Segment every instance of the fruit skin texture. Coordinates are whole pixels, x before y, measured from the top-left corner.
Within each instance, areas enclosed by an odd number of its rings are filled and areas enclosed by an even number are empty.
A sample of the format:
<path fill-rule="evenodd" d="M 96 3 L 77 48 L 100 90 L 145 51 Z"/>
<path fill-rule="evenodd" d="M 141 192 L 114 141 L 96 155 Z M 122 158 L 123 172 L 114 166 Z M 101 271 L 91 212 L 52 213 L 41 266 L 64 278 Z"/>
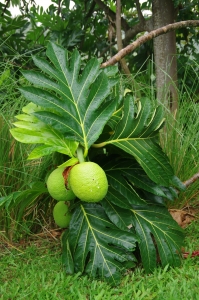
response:
<path fill-rule="evenodd" d="M 65 179 L 63 175 L 65 168 L 57 168 L 50 174 L 47 180 L 47 186 L 49 194 L 56 200 L 59 201 L 69 201 L 75 199 L 76 196 L 75 195 L 72 190 L 66 188 L 65 181 Z"/>
<path fill-rule="evenodd" d="M 71 214 L 68 210 L 68 206 L 67 206 L 66 202 L 62 201 L 59 201 L 54 207 L 53 211 L 53 215 L 55 223 L 61 228 L 65 228 L 68 227 L 69 224 L 71 219 Z"/>
<path fill-rule="evenodd" d="M 69 185 L 71 189 L 72 189 L 74 193 L 80 200 L 88 202 L 98 202 L 104 198 L 107 193 L 108 189 L 108 183 L 106 175 L 103 169 L 97 164 L 93 162 L 82 162 L 82 163 L 75 165 L 71 170 L 69 176 Z"/>

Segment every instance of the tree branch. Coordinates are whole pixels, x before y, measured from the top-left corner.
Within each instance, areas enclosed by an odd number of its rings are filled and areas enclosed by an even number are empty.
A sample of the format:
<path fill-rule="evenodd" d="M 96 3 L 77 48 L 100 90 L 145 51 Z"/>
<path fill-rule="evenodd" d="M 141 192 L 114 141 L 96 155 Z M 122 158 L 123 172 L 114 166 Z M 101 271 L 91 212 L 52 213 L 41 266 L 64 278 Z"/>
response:
<path fill-rule="evenodd" d="M 142 32 L 147 31 L 149 32 L 153 30 L 152 18 L 148 19 L 145 19 L 142 13 L 139 0 L 135 0 L 137 11 L 139 22 L 131 28 L 126 32 L 125 33 L 125 38 L 123 41 L 123 43 L 125 46 L 128 45 L 130 40 L 134 38 L 137 34 Z"/>
<path fill-rule="evenodd" d="M 199 179 L 199 173 L 194 174 L 190 179 L 189 179 L 183 182 L 183 184 L 187 187 L 191 185 L 193 183 L 198 179 Z"/>
<path fill-rule="evenodd" d="M 97 4 L 107 15 L 111 17 L 112 20 L 115 20 L 116 19 L 116 15 L 105 3 L 100 0 L 94 0 Z M 130 27 L 127 22 L 124 18 L 121 18 L 121 22 L 122 28 L 126 31 L 130 29 Z"/>
<path fill-rule="evenodd" d="M 121 24 L 121 2 L 120 0 L 116 0 L 116 28 L 117 44 L 119 52 L 123 47 L 122 42 Z"/>
<path fill-rule="evenodd" d="M 140 23 L 144 23 L 145 21 L 145 19 L 142 13 L 140 5 L 139 0 L 135 0 L 136 4 L 137 11 L 138 15 L 138 20 L 139 18 Z"/>
<path fill-rule="evenodd" d="M 122 50 L 123 47 L 122 42 L 122 38 L 121 21 L 121 2 L 120 0 L 116 0 L 116 29 L 117 43 L 118 51 Z M 125 74 L 131 74 L 131 73 L 127 65 L 125 58 L 122 58 L 120 61 L 121 66 Z"/>
<path fill-rule="evenodd" d="M 125 33 L 125 37 L 123 41 L 123 46 L 128 45 L 130 40 L 134 38 L 138 33 L 145 31 L 150 31 L 153 29 L 152 24 L 152 19 L 144 20 L 144 22 L 140 22 L 132 27 L 132 28 L 130 27 L 125 19 L 121 17 L 121 26 Z M 105 3 L 100 0 L 94 0 L 101 9 L 114 21 L 116 19 L 116 15 Z M 139 3 L 139 1 L 137 0 L 138 2 L 139 7 L 137 7 L 137 10 L 140 10 L 141 14 L 142 14 Z"/>
<path fill-rule="evenodd" d="M 153 29 L 152 18 L 151 18 L 147 20 L 146 19 L 144 23 L 140 23 L 140 22 L 135 25 L 126 32 L 125 33 L 125 37 L 123 41 L 124 46 L 125 45 L 128 45 L 130 40 L 132 39 L 139 33 L 146 31 L 150 32 Z"/>
<path fill-rule="evenodd" d="M 97 2 L 93 1 L 88 12 L 85 17 L 85 20 L 87 20 L 92 16 L 96 3 Z"/>
<path fill-rule="evenodd" d="M 61 0 L 58 0 L 57 14 L 57 16 L 59 16 L 61 12 Z"/>
<path fill-rule="evenodd" d="M 185 181 L 183 183 L 186 188 L 188 187 L 198 179 L 199 179 L 199 173 L 194 174 L 190 179 L 188 179 Z M 179 190 L 176 190 L 177 194 L 179 194 Z"/>
<path fill-rule="evenodd" d="M 2 12 L 1 16 L 4 16 L 4 14 L 6 10 L 9 6 L 11 0 L 7 0 L 5 3 L 5 6 Z"/>
<path fill-rule="evenodd" d="M 160 35 L 165 34 L 170 31 L 185 27 L 195 27 L 199 26 L 199 20 L 189 20 L 187 21 L 183 21 L 170 24 L 157 29 L 150 32 L 149 33 L 142 36 L 132 43 L 126 47 L 121 50 L 115 55 L 107 61 L 103 63 L 102 63 L 101 67 L 104 68 L 108 66 L 116 64 L 119 61 L 128 54 L 141 45 L 150 40 Z"/>

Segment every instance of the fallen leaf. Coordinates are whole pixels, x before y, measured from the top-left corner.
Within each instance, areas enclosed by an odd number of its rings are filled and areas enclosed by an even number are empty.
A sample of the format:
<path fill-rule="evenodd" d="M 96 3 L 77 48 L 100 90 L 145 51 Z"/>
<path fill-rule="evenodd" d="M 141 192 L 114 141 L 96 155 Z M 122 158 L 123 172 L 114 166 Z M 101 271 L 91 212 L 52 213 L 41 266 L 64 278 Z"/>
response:
<path fill-rule="evenodd" d="M 174 220 L 178 223 L 178 225 L 182 227 L 183 228 L 187 227 L 194 219 L 195 221 L 196 215 L 195 217 L 196 213 L 194 210 L 190 211 L 186 210 L 170 209 L 169 210 L 169 211 Z"/>

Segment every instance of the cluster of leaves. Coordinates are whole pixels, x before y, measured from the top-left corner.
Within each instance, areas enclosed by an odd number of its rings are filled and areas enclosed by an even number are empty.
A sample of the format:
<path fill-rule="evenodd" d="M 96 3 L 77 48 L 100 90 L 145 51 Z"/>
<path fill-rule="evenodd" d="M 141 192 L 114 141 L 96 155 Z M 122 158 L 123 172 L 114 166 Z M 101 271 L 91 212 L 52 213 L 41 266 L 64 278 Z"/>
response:
<path fill-rule="evenodd" d="M 163 266 L 168 264 L 175 266 L 180 265 L 180 254 L 183 241 L 183 234 L 181 229 L 169 214 L 164 202 L 166 198 L 172 201 L 177 195 L 175 188 L 183 190 L 184 186 L 174 174 L 167 157 L 163 152 L 158 142 L 158 133 L 164 121 L 162 109 L 158 107 L 153 107 L 149 99 L 143 98 L 136 102 L 130 93 L 121 88 L 116 66 L 100 69 L 100 61 L 96 58 L 91 58 L 85 66 L 77 49 L 70 55 L 64 48 L 54 43 L 49 43 L 46 54 L 49 60 L 38 57 L 33 57 L 34 62 L 41 72 L 24 71 L 23 75 L 32 85 L 21 88 L 21 92 L 30 103 L 23 110 L 23 114 L 18 115 L 15 124 L 15 128 L 11 130 L 12 135 L 20 142 L 39 144 L 29 155 L 29 159 L 33 159 L 48 155 L 55 151 L 67 155 L 70 161 L 76 161 L 76 152 L 79 146 L 83 149 L 84 157 L 98 163 L 106 171 L 109 187 L 106 197 L 100 203 L 84 203 L 76 199 L 70 207 L 73 215 L 69 227 L 62 236 L 63 250 L 63 261 L 67 273 L 71 274 L 77 272 L 87 273 L 94 277 L 100 277 L 107 280 L 112 284 L 116 284 L 125 270 L 134 266 L 140 254 L 143 265 L 147 272 L 152 271 L 160 261 Z M 137 249 L 137 256 L 133 253 Z"/>
<path fill-rule="evenodd" d="M 19 5 L 21 12 L 20 16 L 13 17 L 10 12 L 7 4 L 0 3 L 0 9 L 2 13 L 0 17 L 0 22 L 2 25 L 0 29 L 0 50 L 2 55 L 2 59 L 7 60 L 9 58 L 14 56 L 15 61 L 21 65 L 26 60 L 26 68 L 30 58 L 30 53 L 40 53 L 41 57 L 43 54 L 43 49 L 47 44 L 49 40 L 56 42 L 70 50 L 75 46 L 80 48 L 82 52 L 86 52 L 90 55 L 97 52 L 109 54 L 108 40 L 106 41 L 106 35 L 108 23 L 102 10 L 96 9 L 96 3 L 92 1 L 76 1 L 72 2 L 67 0 L 65 1 L 54 0 L 45 12 L 43 7 L 37 6 L 34 1 L 24 0 L 24 6 L 19 2 L 14 5 Z M 31 1 L 32 8 L 27 8 Z M 105 52 L 103 50 L 107 48 Z"/>
<path fill-rule="evenodd" d="M 103 57 L 105 61 L 106 59 L 117 52 L 116 42 L 115 23 L 116 6 L 115 1 L 109 0 L 104 5 L 102 1 L 87 0 L 85 1 L 53 0 L 46 11 L 41 7 L 35 5 L 34 1 L 25 0 L 21 1 L 18 0 L 10 2 L 20 7 L 22 15 L 17 17 L 12 17 L 8 9 L 7 4 L 0 3 L 0 10 L 3 12 L 0 17 L 0 22 L 2 25 L 0 31 L 0 50 L 3 58 L 7 61 L 7 56 L 11 57 L 15 56 L 15 63 L 21 64 L 30 61 L 30 53 L 39 53 L 44 56 L 43 50 L 49 41 L 57 42 L 64 47 L 70 50 L 75 46 L 83 53 L 90 57 L 94 54 L 98 57 Z M 197 60 L 198 56 L 196 48 L 198 37 L 198 31 L 194 28 L 182 28 L 177 33 L 177 42 L 180 58 L 184 59 L 190 55 Z M 152 42 L 148 42 L 140 47 L 135 55 L 128 56 L 127 58 L 131 72 L 135 73 L 139 70 L 147 70 L 149 58 L 153 56 L 153 51 Z M 128 43 L 132 41 L 140 31 L 134 28 L 138 25 L 140 21 L 138 16 L 136 3 L 132 3 L 132 1 L 122 1 L 122 10 L 124 17 L 122 21 L 122 28 L 126 34 L 131 29 L 135 34 Z M 198 19 L 198 2 L 193 0 L 190 4 L 185 1 L 174 0 L 177 14 L 177 21 L 193 19 Z M 140 2 L 140 8 L 144 16 L 145 22 L 151 18 L 149 11 L 152 11 L 152 0 Z M 29 2 L 31 2 L 32 7 L 28 9 Z M 184 76 L 179 72 L 179 78 Z M 112 27 L 110 35 L 108 33 Z M 22 54 L 23 60 L 20 58 Z M 124 45 L 126 46 L 125 40 Z"/>

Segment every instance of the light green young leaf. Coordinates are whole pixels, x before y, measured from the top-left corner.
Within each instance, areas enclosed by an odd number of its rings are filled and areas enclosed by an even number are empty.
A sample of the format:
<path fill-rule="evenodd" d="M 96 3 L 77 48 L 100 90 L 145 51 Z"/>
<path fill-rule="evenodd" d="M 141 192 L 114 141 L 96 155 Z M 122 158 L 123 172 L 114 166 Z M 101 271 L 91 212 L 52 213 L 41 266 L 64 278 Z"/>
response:
<path fill-rule="evenodd" d="M 53 152 L 57 152 L 71 156 L 71 149 L 69 146 L 68 148 L 70 148 L 70 150 L 68 149 L 69 151 L 67 151 L 66 147 L 57 146 L 49 145 L 40 145 L 42 146 L 35 147 L 33 151 L 28 155 L 28 159 L 30 160 L 34 159 L 38 159 L 38 158 L 52 154 Z"/>
<path fill-rule="evenodd" d="M 79 162 L 78 158 L 74 157 L 71 158 L 62 164 L 57 167 L 62 167 L 60 168 L 64 167 L 66 168 L 67 167 L 72 166 Z"/>
<path fill-rule="evenodd" d="M 22 109 L 27 114 L 22 114 L 15 116 L 19 120 L 13 124 L 17 127 L 10 130 L 15 139 L 23 143 L 43 144 L 37 147 L 29 154 L 28 159 L 36 159 L 46 155 L 48 155 L 56 151 L 67 155 L 73 157 L 78 146 L 77 142 L 66 139 L 64 135 L 47 125 L 43 122 L 33 115 L 36 111 L 40 111 L 42 108 L 32 103 L 30 103 Z"/>

